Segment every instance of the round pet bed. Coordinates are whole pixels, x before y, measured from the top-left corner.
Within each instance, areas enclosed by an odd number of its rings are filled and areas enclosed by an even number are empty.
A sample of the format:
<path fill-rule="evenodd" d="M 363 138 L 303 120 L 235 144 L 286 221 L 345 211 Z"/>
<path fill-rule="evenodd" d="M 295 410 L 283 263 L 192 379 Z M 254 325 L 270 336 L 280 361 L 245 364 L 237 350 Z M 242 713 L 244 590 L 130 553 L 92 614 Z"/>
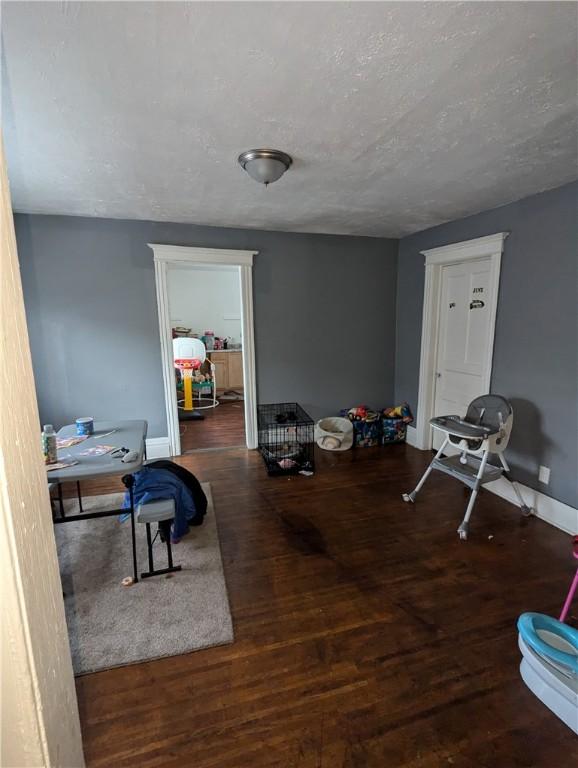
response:
<path fill-rule="evenodd" d="M 315 426 L 315 441 L 320 448 L 331 451 L 342 451 L 349 450 L 353 444 L 353 425 L 349 419 L 338 417 L 327 417 L 317 422 Z"/>

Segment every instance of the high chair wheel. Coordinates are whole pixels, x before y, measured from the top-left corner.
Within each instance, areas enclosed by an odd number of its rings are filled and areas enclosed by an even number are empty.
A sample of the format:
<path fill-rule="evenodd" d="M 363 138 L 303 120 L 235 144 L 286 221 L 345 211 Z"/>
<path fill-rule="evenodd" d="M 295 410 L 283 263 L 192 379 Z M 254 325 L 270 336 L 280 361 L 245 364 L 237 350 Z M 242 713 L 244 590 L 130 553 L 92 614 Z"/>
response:
<path fill-rule="evenodd" d="M 457 530 L 460 540 L 467 540 L 468 536 L 467 524 L 462 523 L 458 529 Z"/>

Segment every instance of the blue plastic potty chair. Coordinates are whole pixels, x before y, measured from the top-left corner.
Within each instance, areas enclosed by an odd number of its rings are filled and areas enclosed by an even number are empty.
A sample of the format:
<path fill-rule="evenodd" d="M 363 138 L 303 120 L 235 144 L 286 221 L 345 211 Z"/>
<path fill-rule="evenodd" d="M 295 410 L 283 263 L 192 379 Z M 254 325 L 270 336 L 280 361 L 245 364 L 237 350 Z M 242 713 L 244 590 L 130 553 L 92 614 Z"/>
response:
<path fill-rule="evenodd" d="M 533 693 L 572 730 L 578 734 L 578 630 L 551 617 L 536 613 L 524 613 L 518 618 L 519 646 L 523 657 L 520 666 L 520 672 L 523 680 Z"/>

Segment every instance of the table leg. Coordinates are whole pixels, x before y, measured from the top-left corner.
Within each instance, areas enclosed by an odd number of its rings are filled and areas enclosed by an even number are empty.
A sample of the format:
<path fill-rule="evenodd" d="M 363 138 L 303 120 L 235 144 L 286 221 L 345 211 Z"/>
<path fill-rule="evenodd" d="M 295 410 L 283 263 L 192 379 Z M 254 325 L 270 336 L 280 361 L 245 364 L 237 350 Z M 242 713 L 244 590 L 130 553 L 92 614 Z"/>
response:
<path fill-rule="evenodd" d="M 148 552 L 149 572 L 154 572 L 154 563 L 153 558 L 152 543 L 150 523 L 146 523 L 146 527 L 147 545 Z"/>
<path fill-rule="evenodd" d="M 129 492 L 130 500 L 131 525 L 132 545 L 133 573 L 134 583 L 138 582 L 137 560 L 136 547 L 135 517 L 134 502 L 134 492 L 133 488 L 134 482 L 134 478 L 130 476 Z"/>
<path fill-rule="evenodd" d="M 169 569 L 173 569 L 172 549 L 171 544 L 171 532 L 169 527 L 168 536 L 166 540 L 167 542 L 167 549 L 168 565 Z"/>
<path fill-rule="evenodd" d="M 58 497 L 61 517 L 65 517 L 63 498 L 62 483 L 58 483 Z"/>
<path fill-rule="evenodd" d="M 79 505 L 79 510 L 81 514 L 84 512 L 82 504 L 81 488 L 80 483 L 78 480 L 76 484 L 77 488 L 77 492 Z"/>

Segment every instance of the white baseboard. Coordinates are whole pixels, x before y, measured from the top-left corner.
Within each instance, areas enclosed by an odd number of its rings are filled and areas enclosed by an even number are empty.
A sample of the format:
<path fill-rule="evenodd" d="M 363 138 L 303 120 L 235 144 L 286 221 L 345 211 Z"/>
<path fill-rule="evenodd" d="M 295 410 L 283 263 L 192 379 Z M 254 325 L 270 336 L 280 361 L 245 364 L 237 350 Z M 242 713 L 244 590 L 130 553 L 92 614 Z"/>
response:
<path fill-rule="evenodd" d="M 548 496 L 538 491 L 518 483 L 518 487 L 527 506 L 532 508 L 537 517 L 572 535 L 578 534 L 578 510 L 566 504 Z M 510 483 L 503 477 L 494 482 L 488 484 L 483 487 L 517 506 L 517 499 Z"/>
<path fill-rule="evenodd" d="M 147 459 L 157 459 L 170 457 L 170 444 L 168 436 L 166 437 L 150 438 L 146 440 Z"/>
<path fill-rule="evenodd" d="M 419 448 L 417 438 L 417 429 L 412 426 L 408 426 L 406 434 L 406 441 L 411 447 Z"/>

